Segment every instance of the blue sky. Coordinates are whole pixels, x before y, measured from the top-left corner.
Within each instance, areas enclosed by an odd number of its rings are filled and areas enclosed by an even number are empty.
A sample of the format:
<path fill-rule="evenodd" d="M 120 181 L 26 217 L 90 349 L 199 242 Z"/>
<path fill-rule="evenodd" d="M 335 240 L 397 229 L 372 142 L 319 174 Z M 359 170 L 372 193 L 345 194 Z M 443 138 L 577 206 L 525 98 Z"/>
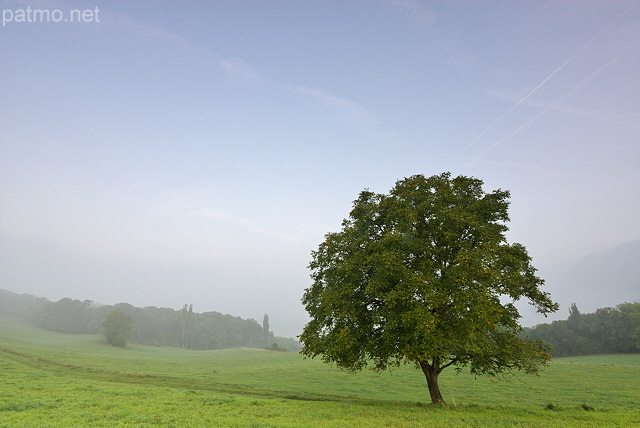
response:
<path fill-rule="evenodd" d="M 360 190 L 387 192 L 398 179 L 418 173 L 428 175 L 449 171 L 484 179 L 488 191 L 501 187 L 512 192 L 510 240 L 525 244 L 552 294 L 567 310 L 572 290 L 562 290 L 557 278 L 580 258 L 640 237 L 640 5 L 637 0 L 563 0 L 551 2 L 374 0 L 368 1 L 1 1 L 4 19 L 0 37 L 0 288 L 58 299 L 65 296 L 102 302 L 175 307 L 191 302 L 197 312 L 214 310 L 259 320 L 267 312 L 276 335 L 298 335 L 307 317 L 299 300 L 310 283 L 306 266 L 325 232 L 337 231 Z M 73 9 L 98 11 L 89 22 L 44 22 L 16 18 L 28 8 L 59 12 L 66 20 Z"/>

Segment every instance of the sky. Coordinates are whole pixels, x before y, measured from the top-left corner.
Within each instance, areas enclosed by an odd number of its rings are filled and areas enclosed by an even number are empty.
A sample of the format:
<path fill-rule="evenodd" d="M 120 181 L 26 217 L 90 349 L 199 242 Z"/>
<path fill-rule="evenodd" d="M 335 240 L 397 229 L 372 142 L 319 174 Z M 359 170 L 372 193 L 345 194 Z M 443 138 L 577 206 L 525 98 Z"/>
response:
<path fill-rule="evenodd" d="M 563 306 L 558 318 L 566 318 L 570 295 L 557 278 L 584 257 L 640 238 L 640 5 L 638 0 L 478 1 L 365 0 L 318 1 L 3 1 L 0 34 L 0 288 L 57 300 L 64 297 L 101 302 L 177 308 L 191 302 L 196 312 L 216 311 L 259 321 L 266 312 L 275 335 L 297 336 L 308 319 L 300 300 L 310 281 L 307 265 L 325 233 L 338 231 L 360 190 L 387 193 L 399 179 L 416 174 L 430 175 L 448 172 L 482 178 L 487 192 L 498 188 L 511 190 L 509 242 L 525 244 L 550 293 Z M 539 321 L 524 308 L 523 324 Z"/>

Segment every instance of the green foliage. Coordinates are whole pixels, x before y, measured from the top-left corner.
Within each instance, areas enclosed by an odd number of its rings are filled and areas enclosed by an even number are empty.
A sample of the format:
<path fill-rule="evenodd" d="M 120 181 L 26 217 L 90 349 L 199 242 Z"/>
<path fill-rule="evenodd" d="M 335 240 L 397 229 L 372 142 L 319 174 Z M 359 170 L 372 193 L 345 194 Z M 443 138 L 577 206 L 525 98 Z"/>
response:
<path fill-rule="evenodd" d="M 282 352 L 288 352 L 288 349 L 274 342 L 275 343 L 273 343 L 265 348 L 265 349 L 273 351 Z"/>
<path fill-rule="evenodd" d="M 44 307 L 51 303 L 50 301 L 44 298 L 40 298 L 27 294 L 17 294 L 6 290 L 0 289 L 0 316 L 13 316 L 28 320 L 32 322 L 35 321 L 36 315 L 42 311 Z"/>
<path fill-rule="evenodd" d="M 424 371 L 433 403 L 444 403 L 437 382 L 438 374 L 448 366 L 469 366 L 472 373 L 493 376 L 517 370 L 533 373 L 550 358 L 542 341 L 517 338 L 521 329 L 514 301 L 525 298 L 542 313 L 554 312 L 558 308 L 540 288 L 544 282 L 537 277 L 524 245 L 507 243 L 505 238 L 509 192 L 500 190 L 484 193 L 480 179 L 461 176 L 454 178 L 447 173 L 427 178 L 419 174 L 399 181 L 387 196 L 364 190 L 355 201 L 349 218 L 344 220 L 340 232 L 327 234 L 317 250 L 313 252 L 310 266 L 313 285 L 305 291 L 302 301 L 311 318 L 300 337 L 303 344 L 303 354 L 312 357 L 321 356 L 322 360 L 353 371 L 371 364 L 376 371 L 411 362 Z"/>
<path fill-rule="evenodd" d="M 132 316 L 124 313 L 119 309 L 114 309 L 107 315 L 103 321 L 103 333 L 107 340 L 107 342 L 113 346 L 120 347 L 126 347 L 128 336 L 133 326 L 133 320 Z"/>
<path fill-rule="evenodd" d="M 555 321 L 549 324 L 541 324 L 526 330 L 525 335 L 529 337 L 538 338 L 550 344 L 553 356 L 567 356 L 612 353 L 635 353 L 640 352 L 640 303 L 623 303 L 614 308 L 601 308 L 592 313 L 581 314 L 575 303 L 570 307 L 568 320 Z"/>
<path fill-rule="evenodd" d="M 86 333 L 87 321 L 87 312 L 92 302 L 88 301 L 83 302 L 68 298 L 64 298 L 54 303 L 49 303 L 40 309 L 35 321 L 37 325 L 53 331 L 72 333 L 77 334 Z"/>

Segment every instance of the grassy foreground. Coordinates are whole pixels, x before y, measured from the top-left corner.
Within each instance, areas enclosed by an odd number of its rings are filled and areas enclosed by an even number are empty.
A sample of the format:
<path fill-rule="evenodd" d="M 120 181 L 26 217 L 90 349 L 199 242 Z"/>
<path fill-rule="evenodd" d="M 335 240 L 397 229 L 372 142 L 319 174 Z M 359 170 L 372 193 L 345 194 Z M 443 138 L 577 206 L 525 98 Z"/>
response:
<path fill-rule="evenodd" d="M 250 349 L 215 351 L 187 351 L 178 349 L 131 346 L 124 350 L 108 347 L 100 336 L 58 334 L 26 327 L 14 321 L 0 319 L 0 427 L 135 426 L 166 426 L 317 427 L 372 426 L 406 427 L 415 426 L 521 426 L 531 427 L 640 425 L 640 355 L 593 356 L 558 359 L 539 377 L 520 377 L 504 382 L 446 370 L 441 376 L 442 392 L 450 407 L 440 408 L 429 405 L 428 392 L 420 372 L 408 366 L 389 373 L 364 372 L 348 374 L 314 360 L 305 360 L 297 353 L 281 353 Z"/>

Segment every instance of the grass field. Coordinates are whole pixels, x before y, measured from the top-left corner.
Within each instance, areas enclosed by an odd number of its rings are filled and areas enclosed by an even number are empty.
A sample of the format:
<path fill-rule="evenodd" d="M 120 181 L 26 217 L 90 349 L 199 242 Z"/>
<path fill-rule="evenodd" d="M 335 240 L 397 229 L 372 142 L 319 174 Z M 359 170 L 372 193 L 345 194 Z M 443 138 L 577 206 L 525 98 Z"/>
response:
<path fill-rule="evenodd" d="M 442 392 L 450 407 L 431 407 L 422 373 L 409 366 L 383 373 L 365 371 L 353 374 L 343 372 L 315 360 L 303 359 L 298 353 L 282 353 L 251 349 L 215 351 L 189 351 L 172 348 L 129 346 L 126 350 L 108 347 L 101 336 L 59 334 L 27 327 L 16 321 L 0 319 L 0 427 L 135 426 L 239 426 L 243 427 L 448 426 L 505 426 L 540 427 L 640 425 L 640 355 L 591 356 L 557 359 L 538 377 L 523 376 L 506 381 L 481 378 L 448 370 L 441 375 Z"/>

